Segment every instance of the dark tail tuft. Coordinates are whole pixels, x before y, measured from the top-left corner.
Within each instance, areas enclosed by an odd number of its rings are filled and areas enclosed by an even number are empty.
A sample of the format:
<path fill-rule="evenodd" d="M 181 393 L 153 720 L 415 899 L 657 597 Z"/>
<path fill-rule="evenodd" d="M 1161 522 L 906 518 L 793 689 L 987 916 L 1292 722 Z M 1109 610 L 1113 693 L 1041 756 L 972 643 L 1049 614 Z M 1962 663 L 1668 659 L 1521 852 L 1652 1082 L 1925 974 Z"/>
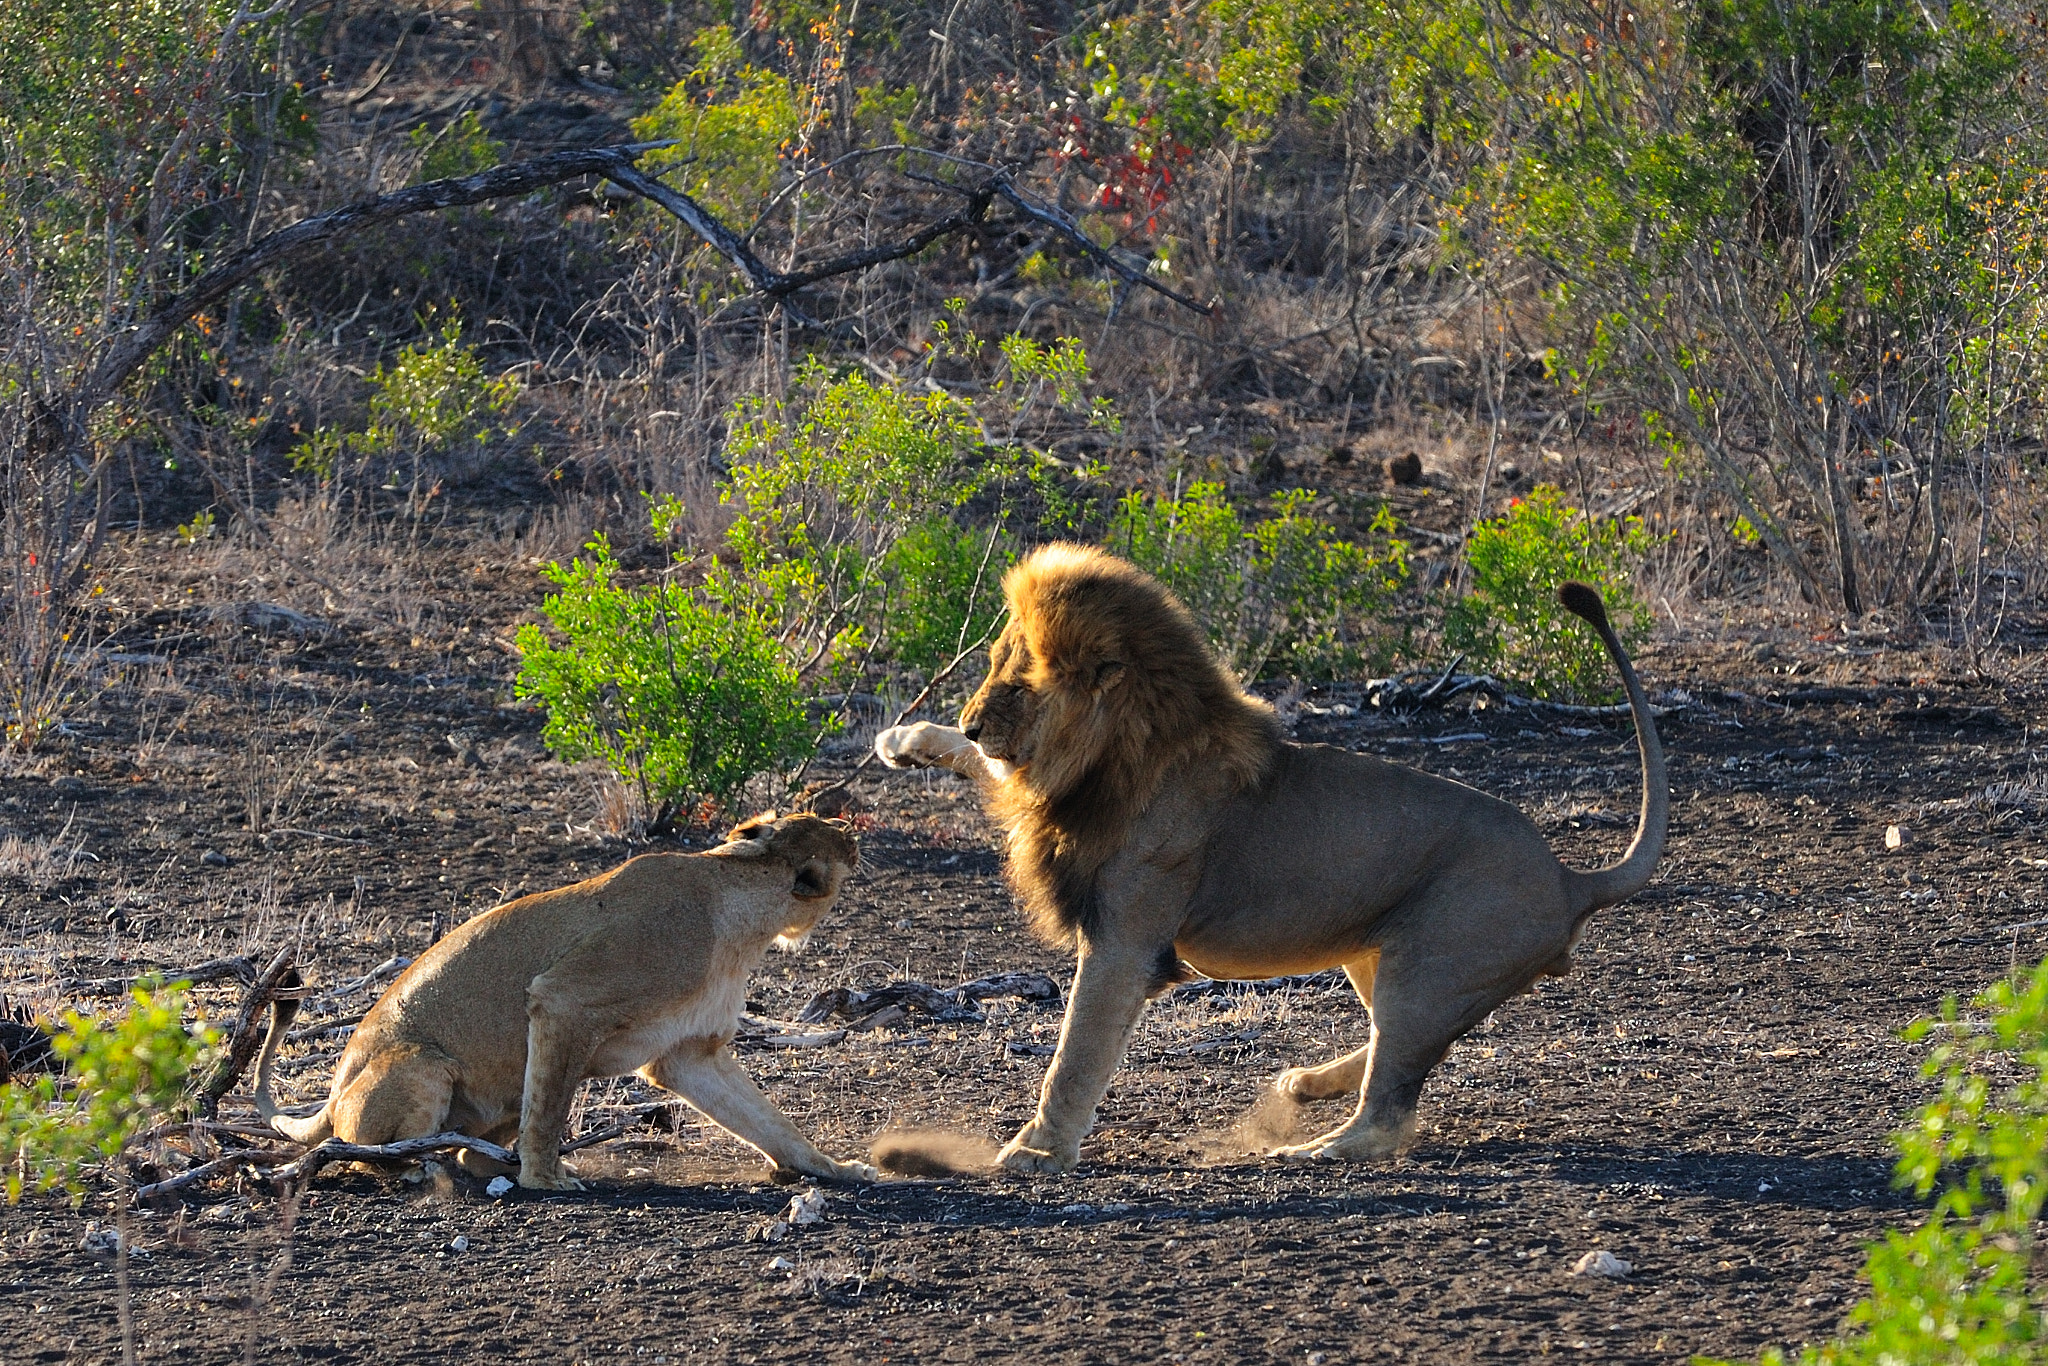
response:
<path fill-rule="evenodd" d="M 1570 611 L 1592 624 L 1604 634 L 1609 628 L 1607 613 L 1603 601 L 1596 590 L 1583 582 L 1569 580 L 1558 589 L 1559 601 Z"/>

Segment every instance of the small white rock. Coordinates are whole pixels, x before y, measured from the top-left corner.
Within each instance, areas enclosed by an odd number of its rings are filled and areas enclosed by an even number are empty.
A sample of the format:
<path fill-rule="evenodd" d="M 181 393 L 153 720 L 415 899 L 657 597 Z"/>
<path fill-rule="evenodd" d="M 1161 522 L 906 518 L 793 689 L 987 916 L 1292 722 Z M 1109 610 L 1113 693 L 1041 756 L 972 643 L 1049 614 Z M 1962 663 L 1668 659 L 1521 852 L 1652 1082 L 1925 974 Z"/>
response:
<path fill-rule="evenodd" d="M 1589 1275 L 1612 1279 L 1621 1279 L 1630 1276 L 1634 1269 L 1632 1264 L 1605 1250 L 1596 1250 L 1584 1254 L 1574 1266 L 1571 1274 L 1575 1276 Z"/>
<path fill-rule="evenodd" d="M 822 1222 L 826 1205 L 825 1198 L 819 1190 L 814 1188 L 800 1193 L 792 1198 L 782 1216 L 790 1226 L 805 1226 Z"/>
<path fill-rule="evenodd" d="M 469 1243 L 465 1235 L 457 1235 L 447 1243 L 447 1250 L 456 1253 L 462 1253 L 468 1251 Z"/>
<path fill-rule="evenodd" d="M 1888 825 L 1885 834 L 1885 845 L 1888 850 L 1896 851 L 1905 847 L 1911 843 L 1912 838 L 1910 828 L 1897 824 Z"/>
<path fill-rule="evenodd" d="M 492 1179 L 485 1187 L 486 1194 L 493 1198 L 502 1197 L 515 1188 L 515 1182 L 508 1177 L 501 1175 Z"/>
<path fill-rule="evenodd" d="M 793 1270 L 796 1265 L 787 1258 L 782 1256 L 776 1256 L 767 1263 L 764 1268 L 764 1272 L 781 1272 Z"/>

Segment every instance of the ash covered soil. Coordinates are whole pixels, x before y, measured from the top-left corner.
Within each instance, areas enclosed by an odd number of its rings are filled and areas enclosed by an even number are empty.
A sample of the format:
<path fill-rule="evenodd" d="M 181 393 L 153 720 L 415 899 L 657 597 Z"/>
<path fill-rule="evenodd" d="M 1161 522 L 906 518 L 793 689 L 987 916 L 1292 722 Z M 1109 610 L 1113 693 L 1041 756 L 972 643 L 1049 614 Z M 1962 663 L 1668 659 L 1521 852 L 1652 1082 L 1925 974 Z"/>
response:
<path fill-rule="evenodd" d="M 1758 623 L 1645 650 L 1641 672 L 1678 707 L 1662 722 L 1675 795 L 1672 841 L 1652 887 L 1595 918 L 1571 974 L 1510 1002 L 1454 1049 L 1426 1089 L 1415 1148 L 1388 1165 L 1292 1166 L 1247 1155 L 1242 1119 L 1283 1066 L 1322 1061 L 1365 1040 L 1366 1015 L 1342 983 L 1181 994 L 1149 1009 L 1076 1173 L 826 1188 L 825 1218 L 770 1244 L 758 1235 L 790 1199 L 743 1147 L 686 1115 L 673 1133 L 642 1126 L 576 1157 L 588 1194 L 493 1198 L 459 1173 L 406 1182 L 330 1169 L 295 1206 L 260 1188 L 199 1187 L 137 1214 L 129 1279 L 142 1360 L 263 1361 L 1248 1361 L 1680 1360 L 1826 1336 L 1856 1298 L 1864 1243 L 1915 1211 L 1891 1186 L 1887 1134 L 1925 1090 L 1904 1024 L 2042 954 L 2047 784 L 2031 764 L 2044 689 L 1959 676 L 1940 656 Z M 135 547 L 108 596 L 94 708 L 41 764 L 0 779 L 0 903 L 6 992 L 47 1009 L 78 998 L 67 984 L 299 943 L 317 988 L 333 989 L 505 898 L 599 872 L 634 850 L 607 838 L 600 778 L 547 757 L 535 712 L 511 702 L 509 632 L 540 596 L 530 564 L 468 552 L 406 579 L 430 612 L 306 600 L 299 621 L 260 609 L 283 590 L 254 577 L 226 586 L 167 551 Z M 758 1014 L 789 1020 L 817 990 L 1038 968 L 1066 982 L 1072 963 L 1026 936 L 973 793 L 957 779 L 867 772 L 859 776 L 865 868 L 805 952 L 771 958 L 749 995 Z M 1052 1006 L 993 1000 L 978 1023 L 909 1018 L 823 1048 L 749 1051 L 744 1061 L 774 1099 L 829 1152 L 853 1156 L 889 1127 L 938 1125 L 1003 1139 L 1030 1114 L 1061 1016 Z M 1393 718 L 1345 714 L 1342 690 L 1311 694 L 1297 733 L 1450 775 L 1518 803 L 1576 867 L 1618 857 L 1638 802 L 1637 754 L 1624 724 L 1497 710 Z M 118 1360 L 118 1268 L 80 1243 L 106 1207 L 33 1197 L 0 1215 L 0 1361 Z M 283 1081 L 298 1102 L 323 1097 L 341 1034 L 293 1045 Z M 588 1133 L 658 1096 L 626 1082 L 588 1086 L 573 1128 Z M 1266 1140 L 1333 1126 L 1345 1111 L 1336 1102 L 1278 1115 Z M 374 999 L 372 990 L 315 1003 L 301 1023 L 348 1019 Z M 1594 1249 L 1634 1265 L 1623 1281 L 1569 1274 Z M 194 992 L 216 1019 L 237 999 L 233 983 Z M 818 771 L 849 769 L 858 733 Z M 1913 839 L 1888 853 L 1891 822 Z"/>

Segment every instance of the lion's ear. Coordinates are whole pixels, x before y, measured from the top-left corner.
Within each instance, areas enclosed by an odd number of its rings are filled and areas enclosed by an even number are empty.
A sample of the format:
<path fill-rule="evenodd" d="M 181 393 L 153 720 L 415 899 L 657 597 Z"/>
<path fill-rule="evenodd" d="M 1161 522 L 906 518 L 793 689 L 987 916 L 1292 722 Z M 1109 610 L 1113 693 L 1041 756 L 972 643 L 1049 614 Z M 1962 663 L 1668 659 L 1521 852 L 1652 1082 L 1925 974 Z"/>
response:
<path fill-rule="evenodd" d="M 1099 691 L 1114 685 L 1122 678 L 1126 666 L 1121 661 L 1111 660 L 1104 662 L 1097 666 L 1094 679 L 1094 688 Z"/>

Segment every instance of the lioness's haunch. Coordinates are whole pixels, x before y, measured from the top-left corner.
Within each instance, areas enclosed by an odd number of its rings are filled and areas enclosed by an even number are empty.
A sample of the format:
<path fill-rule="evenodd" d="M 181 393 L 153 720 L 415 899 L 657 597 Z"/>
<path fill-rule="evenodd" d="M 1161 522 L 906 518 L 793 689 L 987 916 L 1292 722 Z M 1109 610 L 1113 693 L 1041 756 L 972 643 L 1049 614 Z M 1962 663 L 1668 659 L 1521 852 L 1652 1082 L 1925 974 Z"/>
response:
<path fill-rule="evenodd" d="M 1564 869 L 1528 819 L 1510 805 L 1460 784 L 1341 749 L 1286 741 L 1268 705 L 1246 694 L 1216 660 L 1190 614 L 1156 579 L 1094 548 L 1053 544 L 1023 559 L 1004 580 L 1011 619 L 991 649 L 991 670 L 954 729 L 924 724 L 883 731 L 875 748 L 894 767 L 940 765 L 979 781 L 1009 839 L 1008 873 L 1041 934 L 1080 951 L 1069 1008 L 1036 1115 L 1000 1154 L 1008 1168 L 1053 1173 L 1071 1168 L 1145 1002 L 1181 978 L 1184 964 L 1215 978 L 1262 978 L 1342 966 L 1371 1014 L 1368 1046 L 1319 1067 L 1289 1069 L 1276 1082 L 1281 1094 L 1301 1101 L 1361 1092 L 1357 1111 L 1341 1126 L 1280 1155 L 1347 1159 L 1389 1156 L 1408 1139 L 1422 1082 L 1455 1040 L 1539 976 L 1564 974 L 1588 916 L 1646 884 L 1664 843 L 1669 798 L 1664 763 L 1648 701 L 1593 589 L 1568 583 L 1560 598 L 1599 633 L 1623 678 L 1641 750 L 1644 793 L 1636 838 L 1620 863 L 1588 874 Z"/>
<path fill-rule="evenodd" d="M 867 1164 L 837 1162 L 816 1149 L 752 1083 L 729 1052 L 750 974 L 771 942 L 795 943 L 808 934 L 858 862 L 857 844 L 841 825 L 809 815 L 770 816 L 743 823 L 719 847 L 702 854 L 647 854 L 593 879 L 500 905 L 446 935 L 398 978 L 358 1026 L 338 1066 L 330 1099 L 317 1114 L 299 1120 L 280 1115 L 270 1093 L 273 1058 L 298 1004 L 279 1001 L 257 1067 L 256 1102 L 264 1118 L 282 1134 L 308 1144 L 330 1136 L 370 1145 L 450 1131 L 503 1143 L 518 1135 L 519 1184 L 536 1189 L 577 1189 L 558 1152 L 569 1107 L 581 1080 L 637 1071 L 765 1154 L 779 1171 L 847 1181 L 874 1179 Z"/>

